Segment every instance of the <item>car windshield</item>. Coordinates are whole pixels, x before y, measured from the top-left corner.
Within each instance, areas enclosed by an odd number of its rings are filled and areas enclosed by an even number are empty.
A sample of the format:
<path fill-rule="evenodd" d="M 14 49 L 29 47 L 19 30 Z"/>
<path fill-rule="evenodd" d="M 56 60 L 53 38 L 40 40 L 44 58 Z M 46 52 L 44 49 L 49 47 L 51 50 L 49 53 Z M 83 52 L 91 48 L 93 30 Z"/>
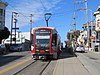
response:
<path fill-rule="evenodd" d="M 21 44 L 13 44 L 12 46 L 16 47 L 21 46 Z"/>
<path fill-rule="evenodd" d="M 80 45 L 80 47 L 83 47 L 83 45 Z"/>
<path fill-rule="evenodd" d="M 83 47 L 83 45 L 77 45 L 77 47 Z"/>

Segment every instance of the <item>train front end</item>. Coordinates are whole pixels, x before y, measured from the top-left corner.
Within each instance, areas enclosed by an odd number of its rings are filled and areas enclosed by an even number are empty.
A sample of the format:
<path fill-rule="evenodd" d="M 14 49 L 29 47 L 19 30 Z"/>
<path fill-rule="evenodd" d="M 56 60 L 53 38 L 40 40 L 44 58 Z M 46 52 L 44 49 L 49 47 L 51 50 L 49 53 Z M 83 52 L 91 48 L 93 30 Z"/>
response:
<path fill-rule="evenodd" d="M 32 38 L 32 40 L 33 38 L 32 43 L 33 41 L 31 49 L 32 55 L 34 59 L 46 59 L 50 57 L 51 56 L 50 52 L 51 50 L 51 46 L 50 48 L 51 44 L 50 46 L 51 42 L 50 43 L 51 39 L 52 36 L 51 35 L 51 30 L 47 29 L 36 29 L 32 32 L 34 33 Z"/>

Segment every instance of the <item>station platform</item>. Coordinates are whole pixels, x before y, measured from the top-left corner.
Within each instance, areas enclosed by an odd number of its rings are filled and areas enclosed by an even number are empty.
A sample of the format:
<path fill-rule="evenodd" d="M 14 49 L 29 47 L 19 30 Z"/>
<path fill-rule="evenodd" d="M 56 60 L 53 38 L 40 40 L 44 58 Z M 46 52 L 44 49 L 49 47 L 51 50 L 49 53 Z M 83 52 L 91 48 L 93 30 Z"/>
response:
<path fill-rule="evenodd" d="M 76 54 L 70 54 L 64 51 L 64 52 L 61 53 L 59 59 L 58 58 L 57 63 L 53 73 L 53 75 L 90 75 L 90 74 L 86 68 L 85 68 L 83 64 L 82 66 L 82 64 L 77 57 L 77 56 L 74 55 Z"/>

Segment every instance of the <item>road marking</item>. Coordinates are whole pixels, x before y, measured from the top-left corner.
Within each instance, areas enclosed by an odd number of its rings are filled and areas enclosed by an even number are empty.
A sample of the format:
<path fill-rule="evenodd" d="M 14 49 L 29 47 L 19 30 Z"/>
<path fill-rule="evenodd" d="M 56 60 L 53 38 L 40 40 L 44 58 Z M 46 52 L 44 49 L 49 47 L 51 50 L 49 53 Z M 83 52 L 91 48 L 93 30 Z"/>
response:
<path fill-rule="evenodd" d="M 23 61 L 13 65 L 5 69 L 0 71 L 0 74 L 2 74 L 8 71 L 21 65 L 31 60 L 33 58 L 29 58 L 29 59 Z"/>

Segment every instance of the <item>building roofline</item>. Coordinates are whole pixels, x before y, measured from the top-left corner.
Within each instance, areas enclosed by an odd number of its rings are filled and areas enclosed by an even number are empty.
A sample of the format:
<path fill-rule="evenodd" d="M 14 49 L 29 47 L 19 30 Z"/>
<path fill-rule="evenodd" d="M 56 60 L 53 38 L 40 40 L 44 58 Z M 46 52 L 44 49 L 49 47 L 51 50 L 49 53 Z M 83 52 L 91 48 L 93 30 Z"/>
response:
<path fill-rule="evenodd" d="M 100 15 L 100 6 L 98 6 L 97 11 L 98 12 L 94 12 L 94 16 L 98 15 L 99 13 Z"/>
<path fill-rule="evenodd" d="M 86 27 L 85 26 L 87 27 L 87 23 L 85 23 L 85 25 L 84 23 L 82 27 Z M 95 26 L 95 23 L 97 22 L 92 22 L 92 26 Z M 91 22 L 88 22 L 88 25 L 91 26 Z"/>
<path fill-rule="evenodd" d="M 100 15 L 100 12 L 98 11 L 96 12 L 94 12 L 94 16 L 98 15 L 99 13 Z"/>
<path fill-rule="evenodd" d="M 100 6 L 98 6 L 97 10 L 100 11 Z"/>
<path fill-rule="evenodd" d="M 0 1 L 0 3 L 4 4 L 5 6 L 9 5 L 7 4 L 9 3 Z"/>

